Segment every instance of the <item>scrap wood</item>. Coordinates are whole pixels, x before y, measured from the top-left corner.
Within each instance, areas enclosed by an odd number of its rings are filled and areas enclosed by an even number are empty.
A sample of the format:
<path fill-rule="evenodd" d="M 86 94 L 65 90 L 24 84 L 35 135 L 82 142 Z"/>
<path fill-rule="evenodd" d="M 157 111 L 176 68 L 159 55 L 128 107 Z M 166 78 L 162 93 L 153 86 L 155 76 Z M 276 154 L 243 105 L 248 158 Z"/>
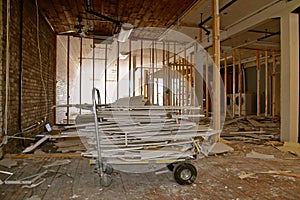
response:
<path fill-rule="evenodd" d="M 51 137 L 47 135 L 45 136 L 38 141 L 34 144 L 28 147 L 24 150 L 23 149 L 23 153 L 28 153 L 34 151 L 37 147 L 50 138 Z"/>
<path fill-rule="evenodd" d="M 300 174 L 295 174 L 290 172 L 292 171 L 277 171 L 272 170 L 268 171 L 256 172 L 245 174 L 239 175 L 240 180 L 241 179 L 250 178 L 257 174 L 272 174 L 280 176 L 285 176 L 297 178 L 300 178 Z"/>
<path fill-rule="evenodd" d="M 247 117 L 248 122 L 253 126 L 256 127 L 277 127 L 277 124 L 273 123 L 274 122 L 262 123 L 260 122 L 255 120 L 253 117 Z"/>
<path fill-rule="evenodd" d="M 274 157 L 274 155 L 270 155 L 264 154 L 259 153 L 252 150 L 251 153 L 246 154 L 246 157 L 248 158 L 252 158 L 267 159 L 273 159 Z"/>
<path fill-rule="evenodd" d="M 45 182 L 46 179 L 44 178 L 42 179 L 36 183 L 32 183 L 31 185 L 23 185 L 22 188 L 32 188 L 36 187 L 40 185 L 44 182 Z"/>
<path fill-rule="evenodd" d="M 284 144 L 282 142 L 276 141 L 268 141 L 264 143 L 264 145 L 269 146 L 274 146 L 272 147 L 277 146 L 281 146 Z"/>
<path fill-rule="evenodd" d="M 240 120 L 245 119 L 245 117 L 239 117 L 237 118 L 233 118 L 235 119 L 225 121 L 224 124 L 224 125 L 228 125 L 239 121 Z"/>
<path fill-rule="evenodd" d="M 81 153 L 48 153 L 46 154 L 19 154 L 21 155 L 15 154 L 8 154 L 4 155 L 4 158 L 21 159 L 28 158 L 64 158 L 77 157 L 81 157 Z"/>
<path fill-rule="evenodd" d="M 44 175 L 49 171 L 45 170 L 44 172 L 33 175 L 23 178 L 19 180 L 9 180 L 7 179 L 3 182 L 6 184 L 11 184 L 16 185 L 14 184 L 21 185 L 29 185 L 33 184 Z M 28 180 L 29 179 L 31 180 Z"/>
<path fill-rule="evenodd" d="M 294 155 L 300 156 L 300 145 L 299 143 L 289 142 L 284 142 L 284 145 L 282 146 L 275 147 L 278 149 L 282 151 L 290 153 Z"/>
<path fill-rule="evenodd" d="M 72 162 L 71 161 L 71 160 L 66 159 L 64 160 L 57 160 L 52 163 L 45 165 L 42 167 L 47 168 L 57 166 L 66 165 Z"/>

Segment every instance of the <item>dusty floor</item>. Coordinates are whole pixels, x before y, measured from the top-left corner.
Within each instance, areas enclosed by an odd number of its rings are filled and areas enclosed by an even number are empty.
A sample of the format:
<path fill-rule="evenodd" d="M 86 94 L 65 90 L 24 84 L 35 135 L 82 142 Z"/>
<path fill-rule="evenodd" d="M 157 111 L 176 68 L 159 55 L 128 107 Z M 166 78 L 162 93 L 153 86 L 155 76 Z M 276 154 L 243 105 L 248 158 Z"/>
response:
<path fill-rule="evenodd" d="M 65 165 L 52 167 L 47 168 L 47 173 L 42 177 L 46 180 L 41 184 L 33 188 L 23 188 L 19 185 L 0 185 L 0 200 L 12 199 L 16 200 L 21 199 L 86 199 L 174 199 L 186 199 L 190 200 L 203 199 L 291 199 L 300 199 L 300 179 L 292 177 L 260 172 L 277 171 L 289 171 L 294 174 L 300 174 L 300 158 L 291 154 L 282 152 L 272 146 L 268 146 L 238 142 L 234 142 L 230 144 L 235 150 L 229 153 L 200 159 L 194 162 L 198 170 L 198 175 L 194 184 L 187 186 L 178 185 L 175 181 L 171 172 L 157 175 L 153 173 L 135 174 L 131 174 L 120 172 L 113 172 L 113 182 L 109 187 L 101 188 L 99 182 L 99 178 L 97 174 L 93 173 L 94 166 L 89 164 L 88 159 L 79 157 L 65 158 L 49 158 L 17 159 L 18 166 L 10 168 L 10 169 L 0 166 L 0 170 L 14 172 L 14 176 L 10 178 L 17 180 L 23 177 L 29 176 L 46 170 L 43 166 L 58 160 L 69 159 L 71 162 Z M 260 153 L 275 155 L 273 159 L 267 159 L 247 158 L 245 155 L 253 150 Z M 239 178 L 240 175 L 254 172 L 259 172 L 259 173 L 244 179 Z"/>

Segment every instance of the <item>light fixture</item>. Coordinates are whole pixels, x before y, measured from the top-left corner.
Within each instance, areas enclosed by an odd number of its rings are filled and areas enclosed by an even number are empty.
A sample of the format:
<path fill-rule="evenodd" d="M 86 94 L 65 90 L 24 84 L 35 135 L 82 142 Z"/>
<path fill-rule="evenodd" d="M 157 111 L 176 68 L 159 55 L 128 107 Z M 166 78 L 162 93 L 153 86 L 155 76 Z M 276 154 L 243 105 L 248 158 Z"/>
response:
<path fill-rule="evenodd" d="M 127 58 L 129 54 L 128 52 L 120 52 L 119 55 L 119 59 L 123 60 L 127 59 Z"/>
<path fill-rule="evenodd" d="M 118 36 L 118 41 L 121 42 L 125 42 L 126 40 L 127 39 L 128 39 L 133 29 L 134 28 L 132 24 L 127 23 L 123 23 L 125 24 L 122 24 L 121 30 Z"/>

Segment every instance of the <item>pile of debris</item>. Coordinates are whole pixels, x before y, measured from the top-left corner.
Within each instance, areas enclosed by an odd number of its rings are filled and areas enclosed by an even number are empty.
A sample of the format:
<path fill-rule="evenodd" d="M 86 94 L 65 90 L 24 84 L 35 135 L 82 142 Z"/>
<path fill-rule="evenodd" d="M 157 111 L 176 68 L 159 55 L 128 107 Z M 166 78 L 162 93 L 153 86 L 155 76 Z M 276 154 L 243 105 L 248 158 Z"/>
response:
<path fill-rule="evenodd" d="M 248 116 L 246 117 L 240 117 L 225 121 L 223 130 L 221 136 L 224 139 L 232 141 L 241 141 L 249 143 L 262 144 L 269 141 L 279 141 L 280 137 L 280 122 L 278 118 L 261 117 L 253 116 Z"/>

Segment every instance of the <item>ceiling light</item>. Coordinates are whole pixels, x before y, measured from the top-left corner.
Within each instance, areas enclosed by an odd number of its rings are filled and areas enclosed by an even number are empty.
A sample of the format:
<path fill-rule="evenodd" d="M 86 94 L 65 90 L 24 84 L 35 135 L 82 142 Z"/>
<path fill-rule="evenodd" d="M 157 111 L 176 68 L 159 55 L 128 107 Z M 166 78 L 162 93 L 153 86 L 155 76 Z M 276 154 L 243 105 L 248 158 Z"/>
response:
<path fill-rule="evenodd" d="M 118 36 L 118 41 L 121 42 L 125 42 L 129 37 L 133 29 L 134 28 L 132 24 L 127 23 L 123 23 L 125 24 L 122 24 L 121 30 Z"/>
<path fill-rule="evenodd" d="M 127 58 L 129 54 L 128 52 L 120 52 L 119 55 L 119 59 L 123 60 L 127 59 Z"/>

